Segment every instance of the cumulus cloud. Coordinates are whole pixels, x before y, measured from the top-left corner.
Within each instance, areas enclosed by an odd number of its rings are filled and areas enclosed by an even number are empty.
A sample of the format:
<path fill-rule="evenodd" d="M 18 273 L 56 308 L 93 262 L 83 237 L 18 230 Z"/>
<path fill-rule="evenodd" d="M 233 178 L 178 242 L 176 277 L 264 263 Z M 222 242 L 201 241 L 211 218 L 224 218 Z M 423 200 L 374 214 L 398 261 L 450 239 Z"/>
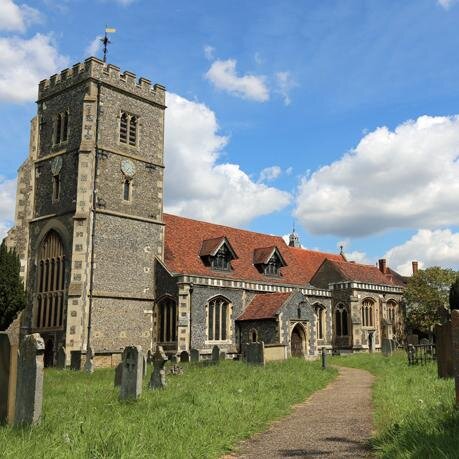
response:
<path fill-rule="evenodd" d="M 25 32 L 28 25 L 42 21 L 42 17 L 39 11 L 27 5 L 17 5 L 11 0 L 0 0 L 0 31 L 19 32 Z"/>
<path fill-rule="evenodd" d="M 102 42 L 101 44 L 102 35 L 97 35 L 89 44 L 85 50 L 84 55 L 88 57 L 91 56 L 96 56 L 99 51 L 101 48 Z"/>
<path fill-rule="evenodd" d="M 60 55 L 49 35 L 37 34 L 30 39 L 24 39 L 16 37 L 6 38 L 0 38 L 0 101 L 13 102 L 18 102 L 35 101 L 37 94 L 37 82 L 44 78 L 48 77 L 68 65 L 68 60 L 65 56 Z"/>
<path fill-rule="evenodd" d="M 355 149 L 346 154 L 340 159 L 303 178 L 298 190 L 295 214 L 305 228 L 315 234 L 333 234 L 351 237 L 368 235 L 392 228 L 426 228 L 431 229 L 459 224 L 459 215 L 455 210 L 459 201 L 459 116 L 443 117 L 420 116 L 417 120 L 411 120 L 398 126 L 394 131 L 381 127 L 363 137 Z"/>
<path fill-rule="evenodd" d="M 420 229 L 406 242 L 389 250 L 385 255 L 390 266 L 394 266 L 397 271 L 405 275 L 410 275 L 412 272 L 412 260 L 419 261 L 419 267 L 422 268 L 433 266 L 450 267 L 455 269 L 459 269 L 459 233 L 455 233 L 448 229 L 438 229 L 434 230 L 424 229 Z"/>
<path fill-rule="evenodd" d="M 218 162 L 222 150 L 228 142 L 227 138 L 219 134 L 219 128 L 214 112 L 203 104 L 191 101 L 174 94 L 169 93 L 167 97 L 168 110 L 166 112 L 167 129 L 165 135 L 165 207 L 168 212 L 219 223 L 239 226 L 244 225 L 256 217 L 274 212 L 283 208 L 290 202 L 290 195 L 285 192 L 254 181 L 236 164 Z"/>
<path fill-rule="evenodd" d="M 8 230 L 10 228 L 13 226 L 15 206 L 16 183 L 16 179 L 5 179 L 4 177 L 0 177 L 0 241 L 5 237 Z"/>
<path fill-rule="evenodd" d="M 243 76 L 238 76 L 236 69 L 237 61 L 232 58 L 227 60 L 218 60 L 214 61 L 205 76 L 216 88 L 223 90 L 238 97 L 259 102 L 264 102 L 269 100 L 269 91 L 265 81 L 267 77 L 260 75 L 252 75 L 248 74 Z"/>
<path fill-rule="evenodd" d="M 274 180 L 280 176 L 282 172 L 282 169 L 278 166 L 272 166 L 270 167 L 265 168 L 260 172 L 259 181 L 259 182 L 268 181 Z"/>
<path fill-rule="evenodd" d="M 214 58 L 214 56 L 215 48 L 209 45 L 206 45 L 204 48 L 204 54 L 206 58 L 206 59 L 211 60 L 215 59 Z"/>
<path fill-rule="evenodd" d="M 437 0 L 437 4 L 444 8 L 446 10 L 447 10 L 456 3 L 457 3 L 457 0 Z"/>
<path fill-rule="evenodd" d="M 275 75 L 277 86 L 276 92 L 280 94 L 283 99 L 284 105 L 288 106 L 291 103 L 290 92 L 293 88 L 297 87 L 298 85 L 291 76 L 290 72 L 285 71 L 283 72 L 277 72 Z"/>

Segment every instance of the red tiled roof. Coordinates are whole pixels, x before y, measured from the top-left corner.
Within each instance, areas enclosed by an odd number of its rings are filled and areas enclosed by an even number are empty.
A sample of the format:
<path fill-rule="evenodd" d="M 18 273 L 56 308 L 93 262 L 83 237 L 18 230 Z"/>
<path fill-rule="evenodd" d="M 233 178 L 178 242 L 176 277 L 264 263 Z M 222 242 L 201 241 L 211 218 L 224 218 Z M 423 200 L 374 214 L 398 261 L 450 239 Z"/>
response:
<path fill-rule="evenodd" d="M 256 294 L 242 314 L 236 319 L 241 321 L 248 320 L 270 319 L 275 317 L 275 315 L 292 294 L 292 292 L 287 293 L 276 293 Z"/>
<path fill-rule="evenodd" d="M 220 277 L 260 282 L 279 283 L 295 285 L 306 285 L 325 259 L 339 261 L 344 259 L 339 255 L 320 252 L 291 247 L 286 244 L 282 237 L 258 233 L 167 214 L 164 214 L 165 230 L 165 245 L 164 262 L 171 273 Z M 200 256 L 203 241 L 223 237 L 224 235 L 239 258 L 231 261 L 232 270 L 227 272 L 223 271 L 214 271 L 211 267 L 205 266 Z M 253 264 L 255 249 L 276 247 L 287 265 L 281 269 L 281 277 L 265 276 Z"/>
<path fill-rule="evenodd" d="M 225 240 L 223 236 L 215 238 L 209 239 L 203 241 L 202 244 L 200 252 L 200 256 L 203 256 L 214 255 L 217 250 Z"/>

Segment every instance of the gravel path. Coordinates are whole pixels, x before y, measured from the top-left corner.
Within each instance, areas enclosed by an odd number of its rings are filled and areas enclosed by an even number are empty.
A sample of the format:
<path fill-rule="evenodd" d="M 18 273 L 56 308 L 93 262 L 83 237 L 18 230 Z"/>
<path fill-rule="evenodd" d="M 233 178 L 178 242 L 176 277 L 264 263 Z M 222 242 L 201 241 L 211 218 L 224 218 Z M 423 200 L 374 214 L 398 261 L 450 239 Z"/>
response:
<path fill-rule="evenodd" d="M 241 444 L 236 452 L 226 458 L 256 459 L 263 458 L 304 458 L 327 457 L 339 458 L 348 457 L 358 458 L 373 457 L 367 443 L 373 432 L 371 389 L 374 378 L 370 373 L 362 370 L 339 367 L 339 375 L 336 380 L 322 390 L 317 392 L 302 404 L 296 406 L 292 414 L 281 420 L 276 422 L 265 432 L 258 434 Z"/>

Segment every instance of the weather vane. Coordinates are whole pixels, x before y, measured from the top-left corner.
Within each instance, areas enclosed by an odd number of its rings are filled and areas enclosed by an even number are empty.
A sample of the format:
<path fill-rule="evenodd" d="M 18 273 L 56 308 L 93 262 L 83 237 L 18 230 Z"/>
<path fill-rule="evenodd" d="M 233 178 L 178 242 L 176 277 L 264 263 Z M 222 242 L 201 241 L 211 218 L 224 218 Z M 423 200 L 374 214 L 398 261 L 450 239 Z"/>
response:
<path fill-rule="evenodd" d="M 106 62 L 108 44 L 112 43 L 111 42 L 109 39 L 107 34 L 110 33 L 115 33 L 117 29 L 113 28 L 109 28 L 106 26 L 105 30 L 105 34 L 103 38 L 100 39 L 103 45 L 103 62 Z"/>

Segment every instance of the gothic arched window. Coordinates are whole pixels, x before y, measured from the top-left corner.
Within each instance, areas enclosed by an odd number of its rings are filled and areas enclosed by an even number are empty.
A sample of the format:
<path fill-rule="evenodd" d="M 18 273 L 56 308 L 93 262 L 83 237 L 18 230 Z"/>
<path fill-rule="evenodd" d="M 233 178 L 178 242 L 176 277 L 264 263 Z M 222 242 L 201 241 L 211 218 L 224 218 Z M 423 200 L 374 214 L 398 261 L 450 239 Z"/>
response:
<path fill-rule="evenodd" d="M 321 305 L 317 305 L 315 308 L 316 315 L 317 321 L 317 339 L 324 339 L 325 335 L 325 315 L 326 311 L 325 307 Z"/>
<path fill-rule="evenodd" d="M 60 114 L 58 114 L 56 119 L 55 136 L 55 144 L 59 144 L 61 141 L 62 122 L 62 115 Z"/>
<path fill-rule="evenodd" d="M 394 325 L 396 318 L 396 311 L 397 305 L 395 301 L 391 300 L 390 300 L 388 301 L 387 302 L 387 317 Z"/>
<path fill-rule="evenodd" d="M 209 301 L 207 308 L 208 330 L 208 340 L 213 341 L 228 340 L 229 318 L 230 309 L 229 305 L 229 301 L 222 297 L 218 297 Z"/>
<path fill-rule="evenodd" d="M 159 321 L 159 342 L 164 343 L 173 342 L 177 341 L 177 313 L 176 302 L 171 298 L 165 298 L 158 303 Z"/>
<path fill-rule="evenodd" d="M 39 251 L 37 271 L 37 300 L 36 319 L 35 323 L 37 328 L 62 328 L 64 325 L 64 312 L 65 260 L 63 245 L 59 236 L 55 231 L 51 230 L 45 237 L 40 247 Z"/>
<path fill-rule="evenodd" d="M 258 334 L 256 329 L 251 329 L 249 333 L 250 338 L 251 342 L 257 342 L 258 340 Z"/>
<path fill-rule="evenodd" d="M 344 305 L 340 305 L 336 307 L 335 314 L 335 324 L 336 336 L 340 337 L 344 336 L 348 336 L 348 315 L 347 310 Z"/>
<path fill-rule="evenodd" d="M 123 183 L 123 200 L 126 201 L 130 201 L 131 191 L 131 184 L 130 180 L 126 179 Z"/>
<path fill-rule="evenodd" d="M 370 327 L 374 325 L 374 302 L 370 299 L 365 299 L 362 304 L 361 311 L 362 325 L 365 326 Z"/>

